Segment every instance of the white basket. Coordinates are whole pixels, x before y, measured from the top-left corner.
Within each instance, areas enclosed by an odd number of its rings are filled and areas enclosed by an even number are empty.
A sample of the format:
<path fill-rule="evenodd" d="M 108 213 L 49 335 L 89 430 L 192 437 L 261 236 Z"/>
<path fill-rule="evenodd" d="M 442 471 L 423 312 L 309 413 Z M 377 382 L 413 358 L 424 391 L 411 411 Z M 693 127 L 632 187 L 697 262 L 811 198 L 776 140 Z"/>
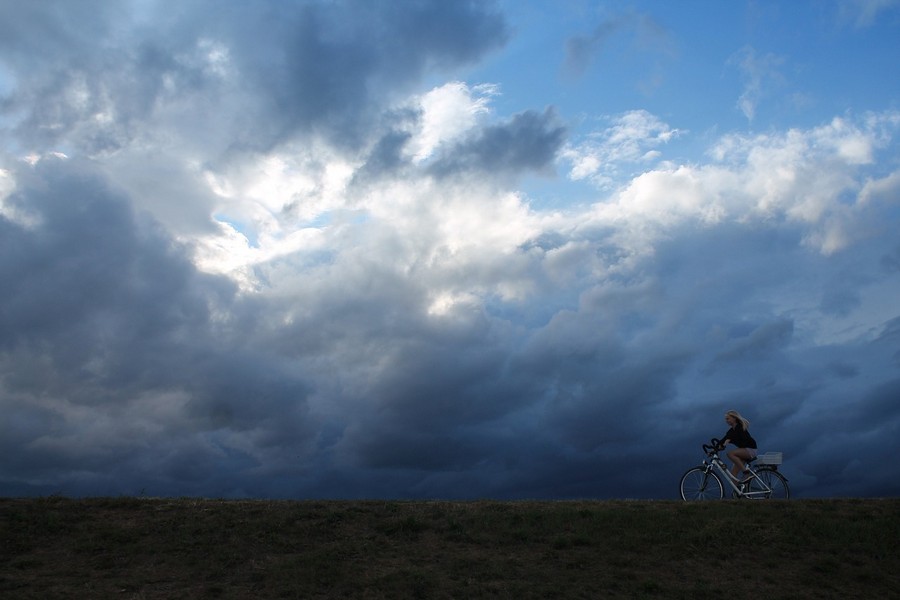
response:
<path fill-rule="evenodd" d="M 758 455 L 756 463 L 763 465 L 782 465 L 782 452 L 766 452 Z"/>

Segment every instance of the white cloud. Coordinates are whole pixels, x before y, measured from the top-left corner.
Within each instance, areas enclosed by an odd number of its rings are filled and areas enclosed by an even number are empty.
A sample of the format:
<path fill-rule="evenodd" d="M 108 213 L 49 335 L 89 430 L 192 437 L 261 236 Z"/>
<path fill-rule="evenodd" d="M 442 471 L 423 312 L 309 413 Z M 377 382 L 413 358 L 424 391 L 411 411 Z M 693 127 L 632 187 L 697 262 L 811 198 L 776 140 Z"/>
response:
<path fill-rule="evenodd" d="M 874 154 L 884 143 L 882 128 L 895 122 L 894 113 L 885 113 L 876 118 L 867 117 L 857 124 L 842 118 L 808 130 L 791 130 L 785 133 L 750 136 L 726 136 L 715 145 L 711 154 L 715 162 L 705 165 L 683 165 L 648 171 L 634 178 L 610 199 L 596 204 L 592 217 L 600 223 L 616 228 L 630 239 L 629 246 L 646 249 L 655 237 L 686 222 L 694 222 L 709 226 L 724 221 L 765 223 L 769 219 L 795 221 L 805 228 L 807 243 L 827 254 L 843 249 L 866 232 L 856 224 L 863 217 L 861 206 L 875 189 L 891 185 L 891 177 L 863 188 L 861 168 L 872 163 Z"/>
<path fill-rule="evenodd" d="M 562 154 L 562 158 L 572 164 L 568 177 L 574 180 L 589 179 L 601 188 L 614 184 L 620 168 L 626 163 L 646 163 L 658 160 L 662 154 L 655 148 L 667 143 L 685 132 L 674 129 L 657 117 L 644 110 L 634 110 L 609 118 L 610 125 L 601 131 L 590 134 L 586 141 L 570 145 Z"/>
<path fill-rule="evenodd" d="M 443 144 L 454 142 L 475 126 L 481 116 L 489 114 L 490 110 L 489 103 L 491 98 L 499 93 L 497 86 L 484 84 L 472 87 L 459 81 L 447 83 L 433 89 L 414 101 L 420 107 L 421 115 L 418 127 L 407 145 L 407 150 L 412 156 L 415 162 L 425 161 Z"/>
<path fill-rule="evenodd" d="M 245 289 L 258 289 L 260 284 L 254 269 L 259 265 L 298 253 L 319 251 L 326 242 L 325 230 L 334 225 L 343 211 L 358 209 L 357 202 L 348 198 L 348 186 L 357 166 L 323 145 L 310 144 L 305 147 L 290 145 L 276 152 L 259 155 L 215 171 L 208 169 L 201 174 L 208 196 L 216 198 L 209 208 L 216 228 L 179 236 L 194 248 L 196 263 L 203 271 L 234 276 Z"/>
<path fill-rule="evenodd" d="M 889 202 L 894 201 L 896 197 L 900 196 L 900 171 L 895 171 L 885 177 L 867 180 L 859 194 L 859 200 L 860 204 L 867 204 L 871 202 L 882 201 Z"/>

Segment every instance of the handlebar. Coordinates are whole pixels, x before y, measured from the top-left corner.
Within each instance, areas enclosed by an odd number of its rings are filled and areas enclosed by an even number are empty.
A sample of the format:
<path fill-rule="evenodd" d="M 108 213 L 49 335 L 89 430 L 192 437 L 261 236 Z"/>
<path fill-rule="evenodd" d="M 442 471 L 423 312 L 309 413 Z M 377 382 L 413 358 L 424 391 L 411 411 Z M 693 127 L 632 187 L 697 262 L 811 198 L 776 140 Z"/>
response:
<path fill-rule="evenodd" d="M 722 450 L 722 446 L 720 440 L 716 438 L 713 438 L 710 440 L 710 444 L 703 444 L 702 447 L 705 453 L 710 456 L 717 453 Z"/>

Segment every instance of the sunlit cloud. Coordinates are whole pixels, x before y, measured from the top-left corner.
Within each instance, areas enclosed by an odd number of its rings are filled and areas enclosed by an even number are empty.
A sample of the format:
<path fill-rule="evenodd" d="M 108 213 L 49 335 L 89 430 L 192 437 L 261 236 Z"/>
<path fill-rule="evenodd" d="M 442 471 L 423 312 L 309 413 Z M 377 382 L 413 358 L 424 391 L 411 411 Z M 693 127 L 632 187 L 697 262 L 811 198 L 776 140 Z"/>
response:
<path fill-rule="evenodd" d="M 684 132 L 672 128 L 657 117 L 646 111 L 640 110 L 626 113 L 610 119 L 610 125 L 602 131 L 590 134 L 584 142 L 569 147 L 562 155 L 572 165 L 569 175 L 573 180 L 589 179 L 600 187 L 607 187 L 615 182 L 618 171 L 624 163 L 641 163 L 645 166 L 658 160 L 663 154 L 657 149 Z"/>

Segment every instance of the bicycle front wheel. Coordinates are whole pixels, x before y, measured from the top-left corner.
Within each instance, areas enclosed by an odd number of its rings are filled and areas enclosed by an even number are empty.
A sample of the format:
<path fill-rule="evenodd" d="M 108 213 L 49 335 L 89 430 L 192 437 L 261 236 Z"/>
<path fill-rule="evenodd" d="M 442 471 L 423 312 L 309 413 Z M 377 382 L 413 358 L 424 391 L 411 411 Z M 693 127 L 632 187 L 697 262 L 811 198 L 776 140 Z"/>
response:
<path fill-rule="evenodd" d="M 790 493 L 787 481 L 781 474 L 772 469 L 764 468 L 760 468 L 757 472 L 756 477 L 750 482 L 749 497 L 763 498 L 768 499 L 789 499 Z"/>
<path fill-rule="evenodd" d="M 703 467 L 698 466 L 690 469 L 682 476 L 680 484 L 680 491 L 682 499 L 687 501 L 710 500 L 716 500 L 724 498 L 724 488 L 722 482 L 716 474 Z"/>

